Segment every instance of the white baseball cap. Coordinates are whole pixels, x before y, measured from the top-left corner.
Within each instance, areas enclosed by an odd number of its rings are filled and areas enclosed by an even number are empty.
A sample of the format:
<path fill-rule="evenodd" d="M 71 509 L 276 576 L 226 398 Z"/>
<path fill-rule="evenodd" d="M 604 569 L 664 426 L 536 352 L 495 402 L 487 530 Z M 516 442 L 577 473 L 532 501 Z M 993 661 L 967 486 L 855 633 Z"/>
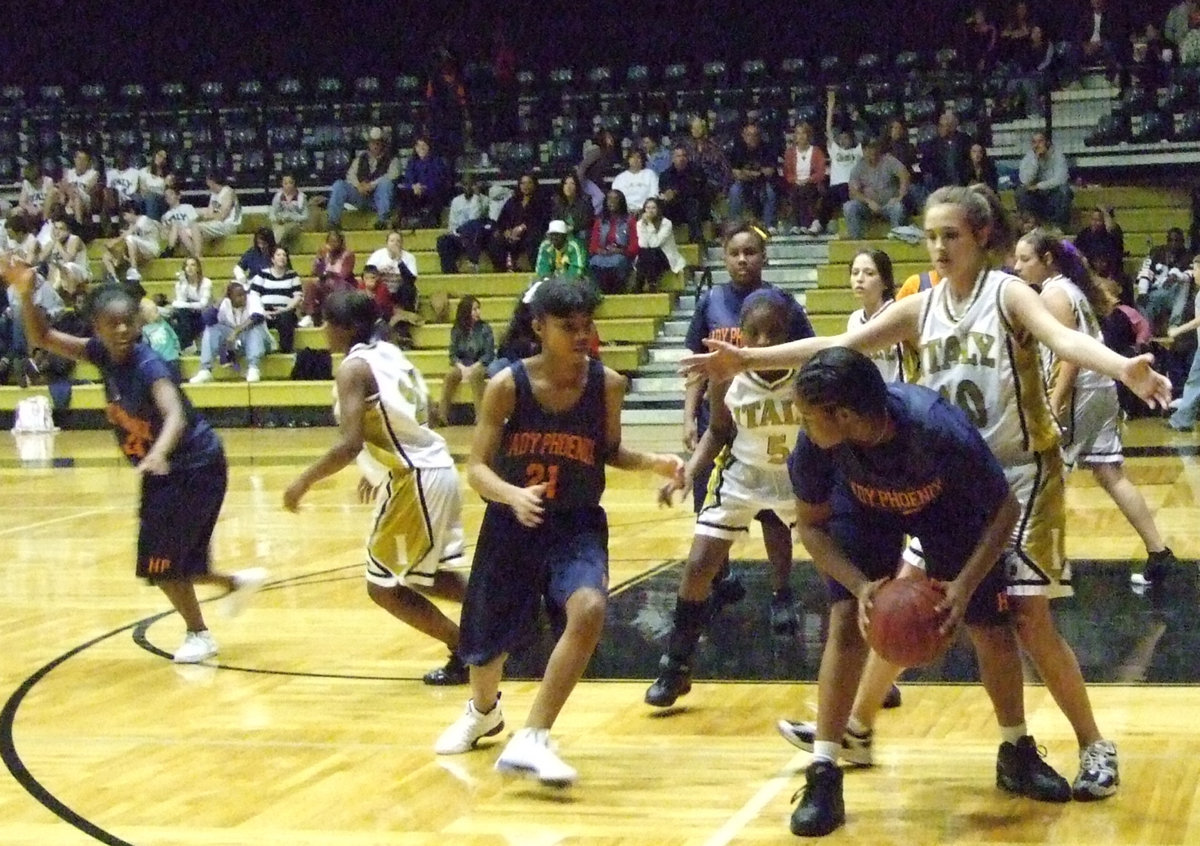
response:
<path fill-rule="evenodd" d="M 568 234 L 568 230 L 565 221 L 561 220 L 554 220 L 549 223 L 547 234 Z"/>

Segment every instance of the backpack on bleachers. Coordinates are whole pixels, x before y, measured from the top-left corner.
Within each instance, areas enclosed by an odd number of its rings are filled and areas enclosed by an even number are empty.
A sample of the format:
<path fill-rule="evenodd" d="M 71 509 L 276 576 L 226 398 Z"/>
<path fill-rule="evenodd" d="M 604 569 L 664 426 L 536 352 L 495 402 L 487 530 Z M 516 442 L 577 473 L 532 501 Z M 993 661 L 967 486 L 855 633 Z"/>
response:
<path fill-rule="evenodd" d="M 294 365 L 290 376 L 291 380 L 300 381 L 324 381 L 333 379 L 332 355 L 329 350 L 307 348 L 296 351 Z"/>

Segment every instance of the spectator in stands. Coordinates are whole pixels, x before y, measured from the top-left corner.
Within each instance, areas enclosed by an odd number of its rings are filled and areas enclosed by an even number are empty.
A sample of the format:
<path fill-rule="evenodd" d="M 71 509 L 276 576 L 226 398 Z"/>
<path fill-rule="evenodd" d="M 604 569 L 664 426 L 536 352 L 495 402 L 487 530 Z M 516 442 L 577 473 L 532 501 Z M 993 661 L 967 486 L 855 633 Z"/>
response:
<path fill-rule="evenodd" d="M 235 279 L 227 286 L 226 295 L 215 312 L 208 310 L 205 314 L 205 327 L 201 338 L 200 368 L 190 380 L 193 385 L 212 381 L 214 364 L 235 364 L 240 357 L 246 360 L 246 382 L 258 382 L 261 378 L 260 363 L 270 346 L 271 340 L 266 327 L 266 316 L 258 296 Z"/>
<path fill-rule="evenodd" d="M 284 171 L 280 178 L 280 187 L 274 194 L 268 212 L 268 216 L 275 242 L 291 250 L 299 236 L 310 225 L 311 209 L 307 196 L 299 189 L 294 172 Z"/>
<path fill-rule="evenodd" d="M 403 233 L 395 228 L 388 235 L 384 247 L 373 252 L 367 259 L 367 269 L 371 269 L 375 284 L 368 284 L 367 271 L 364 269 L 364 289 L 373 294 L 380 309 L 392 330 L 394 342 L 406 348 L 412 347 L 411 329 L 424 322 L 417 313 L 418 301 L 418 267 L 416 257 L 403 247 Z"/>
<path fill-rule="evenodd" d="M 688 162 L 693 166 L 697 167 L 704 173 L 707 191 L 706 195 L 708 208 L 711 209 L 717 197 L 723 195 L 732 177 L 729 161 L 721 147 L 710 137 L 708 123 L 702 117 L 694 117 L 690 125 L 690 139 L 685 146 Z"/>
<path fill-rule="evenodd" d="M 1073 70 L 1072 76 L 1077 75 L 1079 67 L 1091 65 L 1103 65 L 1115 82 L 1118 68 L 1123 58 L 1124 47 L 1127 40 L 1117 16 L 1107 8 L 1107 0 L 1090 0 L 1087 8 L 1074 12 L 1074 23 L 1068 30 L 1071 43 L 1069 57 Z"/>
<path fill-rule="evenodd" d="M 1013 56 L 1013 75 L 1009 85 L 1010 96 L 1016 92 L 1020 92 L 1027 112 L 1039 117 L 1045 114 L 1048 93 L 1057 83 L 1055 63 L 1055 47 L 1046 36 L 1043 27 L 1035 25 L 1031 29 L 1029 38 L 1017 45 L 1019 51 Z"/>
<path fill-rule="evenodd" d="M 936 135 L 924 143 L 919 151 L 920 166 L 924 179 L 924 188 L 927 194 L 946 186 L 963 186 L 968 184 L 969 164 L 969 153 L 972 143 L 970 136 L 960 130 L 958 116 L 953 110 L 946 109 L 940 116 Z"/>
<path fill-rule="evenodd" d="M 34 351 L 30 349 L 26 335 L 20 300 L 15 290 L 8 288 L 7 292 L 7 305 L 0 317 L 0 385 L 6 385 L 13 372 L 17 373 L 19 385 L 25 389 L 38 374 L 38 368 L 32 356 Z M 52 323 L 60 318 L 67 308 L 52 283 L 38 272 L 35 277 L 32 299 L 35 306 L 43 311 Z"/>
<path fill-rule="evenodd" d="M 881 139 L 881 154 L 891 154 L 904 166 L 909 175 L 910 189 L 906 199 L 906 208 L 910 216 L 921 213 L 927 196 L 920 182 L 919 165 L 919 152 L 910 139 L 908 126 L 903 117 L 896 116 L 889 121 L 886 132 Z"/>
<path fill-rule="evenodd" d="M 140 268 L 146 262 L 158 257 L 161 251 L 161 224 L 140 212 L 135 199 L 127 199 L 120 206 L 120 215 L 124 226 L 116 238 L 106 244 L 102 260 L 108 274 L 114 279 L 118 279 L 118 267 L 127 263 L 128 271 L 127 279 L 141 279 Z"/>
<path fill-rule="evenodd" d="M 199 214 L 193 205 L 182 203 L 180 190 L 173 185 L 168 185 L 164 193 L 166 209 L 161 218 L 165 246 L 164 254 L 170 254 L 182 243 L 184 236 L 199 219 Z"/>
<path fill-rule="evenodd" d="M 497 355 L 487 370 L 488 380 L 513 362 L 535 355 L 540 348 L 540 342 L 533 328 L 532 312 L 529 303 L 531 296 L 528 291 L 517 304 L 498 346 Z"/>
<path fill-rule="evenodd" d="M 460 76 L 458 62 L 448 50 L 439 52 L 426 86 L 427 111 L 427 127 L 430 143 L 452 163 L 462 153 L 465 127 L 468 109 L 467 90 Z M 451 167 L 447 167 L 442 202 L 452 186 Z"/>
<path fill-rule="evenodd" d="M 229 236 L 236 233 L 241 223 L 242 213 L 240 202 L 227 177 L 218 170 L 212 170 L 206 176 L 206 184 L 211 194 L 207 207 L 198 212 L 196 221 L 180 234 L 179 242 L 189 254 L 202 259 L 205 246 L 209 243 Z"/>
<path fill-rule="evenodd" d="M 275 239 L 274 232 L 270 227 L 260 227 L 255 231 L 252 245 L 247 249 L 239 259 L 233 270 L 234 276 L 240 281 L 246 282 L 263 271 L 271 265 L 277 244 Z"/>
<path fill-rule="evenodd" d="M 1145 259 L 1136 279 L 1137 306 L 1150 323 L 1155 337 L 1162 337 L 1170 326 L 1177 326 L 1184 322 L 1186 311 L 1190 305 L 1193 280 L 1190 275 L 1190 268 L 1193 258 L 1186 246 L 1183 230 L 1175 226 L 1167 231 L 1165 244 L 1153 247 Z"/>
<path fill-rule="evenodd" d="M 1192 362 L 1183 385 L 1182 394 L 1175 411 L 1168 420 L 1168 426 L 1177 431 L 1190 431 L 1194 429 L 1200 412 L 1200 354 L 1193 354 Z M 1200 343 L 1200 307 L 1196 307 L 1194 317 L 1185 323 L 1169 328 L 1168 335 L 1174 342 L 1188 333 L 1196 333 L 1195 343 Z M 1190 273 L 1193 281 L 1200 280 L 1200 255 L 1193 259 Z"/>
<path fill-rule="evenodd" d="M 312 274 L 313 278 L 304 282 L 304 301 L 302 307 L 303 316 L 298 325 L 304 328 L 321 323 L 323 303 L 330 294 L 338 290 L 352 290 L 356 288 L 354 272 L 356 255 L 346 247 L 344 235 L 340 230 L 329 230 L 324 243 L 314 259 Z"/>
<path fill-rule="evenodd" d="M 818 218 L 832 232 L 836 231 L 832 219 L 837 211 L 850 199 L 849 188 L 850 173 L 863 157 L 863 146 L 858 143 L 852 130 L 846 126 L 841 126 L 835 134 L 834 117 L 836 106 L 836 91 L 831 87 L 827 93 L 825 130 L 830 164 L 830 181 L 823 206 Z"/>
<path fill-rule="evenodd" d="M 279 340 L 279 350 L 285 354 L 293 353 L 295 332 L 299 321 L 299 309 L 303 299 L 302 285 L 298 274 L 291 266 L 290 254 L 285 247 L 277 246 L 273 249 L 271 264 L 250 278 L 249 290 L 257 295 L 262 305 L 268 327 L 276 330 Z"/>
<path fill-rule="evenodd" d="M 669 149 L 661 147 L 658 138 L 648 133 L 642 135 L 640 140 L 641 148 L 645 155 L 645 165 L 660 177 L 671 166 L 672 154 Z"/>
<path fill-rule="evenodd" d="M 163 149 L 156 149 L 150 162 L 139 171 L 138 194 L 146 214 L 154 220 L 161 220 L 168 207 L 165 194 L 168 187 L 173 185 L 175 181 L 167 151 Z"/>
<path fill-rule="evenodd" d="M 604 212 L 594 221 L 589 250 L 589 267 L 598 286 L 606 294 L 624 293 L 634 259 L 638 253 L 637 227 L 635 218 L 629 213 L 624 194 L 615 189 L 608 192 Z"/>
<path fill-rule="evenodd" d="M 1195 0 L 1182 0 L 1171 7 L 1166 16 L 1163 30 L 1163 34 L 1166 40 L 1177 49 L 1182 47 L 1192 25 L 1191 21 L 1193 17 L 1200 16 L 1200 4 Z"/>
<path fill-rule="evenodd" d="M 773 154 L 763 142 L 761 128 L 754 122 L 744 125 L 739 139 L 735 141 L 729 160 L 733 181 L 729 189 L 729 209 L 731 220 L 741 220 L 745 208 L 749 206 L 771 232 L 776 232 L 777 195 L 775 186 L 777 153 Z"/>
<path fill-rule="evenodd" d="M 627 156 L 628 167 L 613 179 L 612 189 L 621 192 L 625 197 L 628 208 L 632 214 L 639 214 L 644 203 L 648 198 L 657 196 L 659 188 L 657 172 L 645 166 L 645 155 L 642 149 L 634 147 L 630 149 Z"/>
<path fill-rule="evenodd" d="M 481 303 L 475 296 L 465 296 L 459 301 L 450 335 L 449 354 L 450 366 L 443 380 L 443 388 L 440 406 L 440 419 L 443 424 L 449 424 L 453 400 L 461 384 L 466 383 L 471 387 L 477 419 L 487 378 L 487 369 L 495 358 L 496 349 L 493 331 L 489 324 L 481 319 Z"/>
<path fill-rule="evenodd" d="M 403 181 L 396 191 L 400 214 L 404 217 L 415 217 L 417 226 L 430 228 L 439 226 L 441 210 L 449 198 L 453 183 L 448 165 L 441 156 L 434 154 L 429 138 L 418 138 L 414 144 L 414 154 L 407 163 Z"/>
<path fill-rule="evenodd" d="M 1092 210 L 1088 224 L 1075 238 L 1074 245 L 1098 273 L 1101 263 L 1107 261 L 1110 266 L 1120 267 L 1123 262 L 1125 249 L 1122 229 L 1115 219 L 1113 207 L 1098 206 Z"/>
<path fill-rule="evenodd" d="M 479 269 L 479 262 L 483 247 L 491 233 L 491 222 L 487 215 L 487 200 L 477 189 L 477 184 L 474 176 L 468 173 L 462 179 L 462 192 L 451 201 L 448 216 L 448 231 L 438 237 L 436 244 L 442 273 L 458 273 L 458 261 L 465 255 L 471 271 L 476 274 Z"/>
<path fill-rule="evenodd" d="M 877 139 L 869 139 L 864 146 L 864 156 L 851 173 L 849 185 L 850 198 L 843 207 L 849 238 L 860 239 L 865 236 L 866 225 L 870 217 L 886 217 L 893 228 L 904 225 L 907 219 L 905 197 L 909 189 L 908 171 L 891 154 L 881 154 L 881 142 Z"/>
<path fill-rule="evenodd" d="M 820 234 L 822 228 L 819 213 L 826 184 L 827 163 L 824 152 L 812 143 L 812 126 L 806 122 L 799 122 L 793 130 L 793 141 L 786 149 L 782 160 L 783 178 L 787 189 L 794 222 L 791 234 Z"/>
<path fill-rule="evenodd" d="M 999 41 L 997 54 L 999 61 L 1008 64 L 1014 63 L 1024 52 L 1036 22 L 1031 15 L 1029 2 L 1025 0 L 1015 0 L 999 34 Z"/>
<path fill-rule="evenodd" d="M 73 159 L 73 167 L 67 169 L 58 187 L 67 213 L 75 222 L 77 226 L 82 227 L 91 223 L 92 210 L 100 204 L 97 200 L 100 191 L 99 174 L 94 166 L 91 155 L 87 150 L 80 148 L 75 151 Z"/>
<path fill-rule="evenodd" d="M 505 204 L 495 227 L 488 252 L 495 271 L 516 271 L 523 258 L 528 269 L 533 269 L 537 250 L 547 226 L 547 208 L 542 199 L 536 179 L 531 173 L 525 173 L 518 179 L 518 191 Z"/>
<path fill-rule="evenodd" d="M 35 231 L 38 227 L 38 222 L 23 211 L 19 210 L 10 217 L 6 222 L 8 242 L 7 249 L 26 264 L 36 264 L 40 247 Z"/>
<path fill-rule="evenodd" d="M 986 148 L 982 143 L 974 142 L 969 149 L 968 160 L 967 184 L 985 184 L 994 192 L 998 191 L 998 174 L 994 163 L 987 154 Z"/>
<path fill-rule="evenodd" d="M 139 314 L 142 340 L 162 358 L 177 385 L 182 382 L 182 376 L 180 359 L 181 345 L 178 336 L 158 306 L 151 298 L 143 297 L 139 304 Z"/>
<path fill-rule="evenodd" d="M 642 214 L 637 223 L 637 234 L 638 250 L 634 265 L 634 293 L 652 292 L 657 291 L 659 282 L 667 272 L 680 273 L 685 269 L 686 263 L 676 244 L 672 222 L 662 214 L 659 198 L 651 198 L 644 204 Z"/>
<path fill-rule="evenodd" d="M 1069 170 L 1065 156 L 1054 146 L 1046 132 L 1038 131 L 1032 134 L 1030 149 L 1021 160 L 1019 167 L 1019 184 L 1016 189 L 1016 204 L 1018 211 L 1029 212 L 1038 222 L 1049 222 L 1062 231 L 1069 225 L 1073 192 L 1069 183 Z"/>
<path fill-rule="evenodd" d="M 108 234 L 113 217 L 121 218 L 124 203 L 138 201 L 138 190 L 140 182 L 140 170 L 132 166 L 128 152 L 119 149 L 114 155 L 113 166 L 106 170 L 101 217 L 101 232 Z"/>
<path fill-rule="evenodd" d="M 596 135 L 592 143 L 585 147 L 582 159 L 576 170 L 584 192 L 592 202 L 594 213 L 598 214 L 603 209 L 605 188 L 610 172 L 620 158 L 620 151 L 613 133 L 607 129 L 601 129 Z"/>
<path fill-rule="evenodd" d="M 34 231 L 47 219 L 50 211 L 57 203 L 57 187 L 53 178 L 43 172 L 39 162 L 32 161 L 22 168 L 22 183 L 17 207 L 35 224 Z"/>
<path fill-rule="evenodd" d="M 375 229 L 380 230 L 388 228 L 393 202 L 395 181 L 399 178 L 399 161 L 388 151 L 383 128 L 373 126 L 366 135 L 367 149 L 359 153 L 351 163 L 344 179 L 338 180 L 333 184 L 328 203 L 328 223 L 330 228 L 339 228 L 345 204 L 349 203 L 361 208 L 372 202 L 376 212 Z"/>
<path fill-rule="evenodd" d="M 213 300 L 213 283 L 204 273 L 200 259 L 189 257 L 184 260 L 182 268 L 176 275 L 173 300 L 171 304 L 170 320 L 183 349 L 187 350 L 200 336 L 204 328 L 203 313 L 211 308 Z"/>
<path fill-rule="evenodd" d="M 551 201 L 550 216 L 552 220 L 560 220 L 566 223 L 569 235 L 578 241 L 581 247 L 586 248 L 595 214 L 590 201 L 582 192 L 578 176 L 574 173 L 568 173 L 562 179 L 558 190 Z"/>
<path fill-rule="evenodd" d="M 534 270 L 536 277 L 542 279 L 558 276 L 576 279 L 584 276 L 588 264 L 587 255 L 578 241 L 571 236 L 569 226 L 564 220 L 550 220 L 546 236 L 539 247 Z"/>
<path fill-rule="evenodd" d="M 710 217 L 711 199 L 703 170 L 691 163 L 686 145 L 677 145 L 672 152 L 671 165 L 659 179 L 661 206 L 664 215 L 675 224 L 686 224 L 690 243 L 703 243 L 703 222 Z"/>
<path fill-rule="evenodd" d="M 1169 78 L 1169 70 L 1178 55 L 1176 46 L 1168 42 L 1154 21 L 1147 21 L 1142 28 L 1130 33 L 1130 74 L 1142 86 L 1149 89 L 1157 89 L 1168 84 Z"/>
<path fill-rule="evenodd" d="M 61 213 L 52 220 L 52 230 L 50 240 L 42 244 L 37 261 L 47 266 L 47 277 L 55 289 L 71 304 L 75 295 L 84 293 L 91 277 L 86 244 L 81 237 L 72 232 L 69 218 Z"/>
<path fill-rule="evenodd" d="M 999 34 L 997 28 L 989 19 L 987 7 L 982 3 L 975 3 L 966 21 L 961 41 L 961 55 L 963 63 L 968 69 L 976 73 L 987 73 L 996 60 Z"/>

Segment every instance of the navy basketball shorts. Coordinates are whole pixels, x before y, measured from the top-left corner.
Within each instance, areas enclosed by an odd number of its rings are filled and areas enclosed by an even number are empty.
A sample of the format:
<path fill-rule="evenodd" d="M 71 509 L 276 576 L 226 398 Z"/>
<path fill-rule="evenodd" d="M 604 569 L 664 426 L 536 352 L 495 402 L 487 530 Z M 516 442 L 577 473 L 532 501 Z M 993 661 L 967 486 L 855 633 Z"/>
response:
<path fill-rule="evenodd" d="M 901 530 L 879 525 L 878 519 L 859 511 L 857 515 L 835 514 L 826 528 L 850 560 L 872 581 L 894 576 L 899 568 L 906 534 Z M 967 625 L 1000 625 L 1008 622 L 1005 570 L 999 558 L 971 596 L 964 617 Z M 960 539 L 949 526 L 944 537 L 922 538 L 922 544 L 926 551 L 926 572 L 929 577 L 941 581 L 951 581 L 956 577 L 974 549 L 977 538 Z M 856 597 L 834 579 L 826 577 L 831 603 Z"/>
<path fill-rule="evenodd" d="M 522 526 L 508 507 L 489 502 L 480 529 L 462 611 L 458 655 L 467 665 L 480 666 L 514 650 L 533 636 L 540 602 L 544 601 L 551 618 L 559 625 L 564 618 L 566 601 L 579 589 L 591 588 L 606 594 L 608 587 L 608 527 L 605 512 L 599 507 L 557 512 L 547 510 L 543 524 L 535 529 Z"/>
<path fill-rule="evenodd" d="M 223 502 L 227 486 L 227 464 L 223 461 L 199 467 L 174 470 L 164 476 L 144 475 L 142 481 L 136 575 L 152 582 L 186 580 L 209 572 L 211 539 Z"/>

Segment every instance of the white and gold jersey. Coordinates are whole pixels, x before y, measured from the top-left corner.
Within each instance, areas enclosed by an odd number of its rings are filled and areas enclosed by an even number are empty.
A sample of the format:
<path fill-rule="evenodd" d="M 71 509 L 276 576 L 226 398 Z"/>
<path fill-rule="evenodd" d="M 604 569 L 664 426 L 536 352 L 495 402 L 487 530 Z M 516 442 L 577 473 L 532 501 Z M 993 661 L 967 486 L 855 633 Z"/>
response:
<path fill-rule="evenodd" d="M 883 376 L 885 382 L 901 382 L 906 381 L 903 364 L 904 356 L 904 350 L 903 345 L 898 344 L 870 353 L 870 357 Z M 883 303 L 871 318 L 867 318 L 863 309 L 859 309 L 853 312 L 848 319 L 847 326 L 847 332 L 852 331 L 866 324 L 869 319 L 873 319 L 884 313 L 888 308 L 894 304 L 894 300 L 889 299 Z"/>
<path fill-rule="evenodd" d="M 737 429 L 730 450 L 733 460 L 757 469 L 787 473 L 787 458 L 795 441 L 799 426 L 799 420 L 794 408 L 793 389 L 794 370 L 779 371 L 778 377 L 769 382 L 754 371 L 737 374 L 731 382 L 723 399 Z"/>
<path fill-rule="evenodd" d="M 1083 291 L 1072 280 L 1060 275 L 1047 280 L 1043 286 L 1043 292 L 1051 290 L 1060 290 L 1068 297 L 1075 320 L 1074 329 L 1093 338 L 1103 345 L 1104 341 L 1098 320 L 1091 305 Z M 1114 388 L 1115 384 L 1112 378 L 1104 374 L 1080 368 L 1077 372 L 1074 388 L 1077 392 L 1101 390 Z M 1041 350 L 1047 383 L 1053 386 L 1058 370 L 1058 361 L 1052 350 L 1043 346 Z"/>

